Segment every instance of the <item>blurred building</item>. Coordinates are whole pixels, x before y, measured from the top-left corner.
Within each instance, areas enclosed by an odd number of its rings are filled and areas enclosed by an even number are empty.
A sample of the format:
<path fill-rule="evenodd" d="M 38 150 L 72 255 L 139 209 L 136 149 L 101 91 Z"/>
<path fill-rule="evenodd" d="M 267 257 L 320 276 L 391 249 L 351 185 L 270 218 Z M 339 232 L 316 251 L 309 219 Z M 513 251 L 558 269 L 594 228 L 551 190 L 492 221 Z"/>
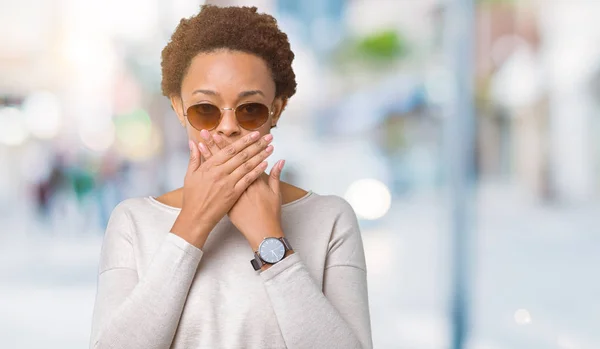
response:
<path fill-rule="evenodd" d="M 180 19 L 195 14 L 202 0 L 140 1 L 20 0 L 0 4 L 0 200 L 0 288 L 0 347 L 14 348 L 47 347 L 68 348 L 85 346 L 95 285 L 94 274 L 103 230 L 113 207 L 125 197 L 156 195 L 181 186 L 188 157 L 185 135 L 160 88 L 160 53 Z M 216 5 L 252 5 L 275 16 L 291 42 L 299 88 L 274 132 L 277 158 L 287 158 L 284 179 L 319 193 L 341 195 L 352 204 L 360 220 L 367 255 L 374 341 L 377 348 L 447 348 L 451 324 L 448 319 L 450 222 L 447 206 L 448 172 L 444 138 L 449 121 L 447 110 L 457 95 L 447 54 L 456 42 L 448 42 L 448 31 L 456 29 L 444 20 L 453 3 L 445 0 L 209 0 Z M 475 32 L 474 72 L 476 108 L 474 196 L 467 199 L 474 209 L 471 221 L 476 236 L 470 344 L 472 349 L 600 348 L 597 287 L 593 277 L 598 260 L 599 228 L 596 217 L 600 179 L 599 109 L 600 87 L 600 0 L 479 0 L 475 2 Z"/>

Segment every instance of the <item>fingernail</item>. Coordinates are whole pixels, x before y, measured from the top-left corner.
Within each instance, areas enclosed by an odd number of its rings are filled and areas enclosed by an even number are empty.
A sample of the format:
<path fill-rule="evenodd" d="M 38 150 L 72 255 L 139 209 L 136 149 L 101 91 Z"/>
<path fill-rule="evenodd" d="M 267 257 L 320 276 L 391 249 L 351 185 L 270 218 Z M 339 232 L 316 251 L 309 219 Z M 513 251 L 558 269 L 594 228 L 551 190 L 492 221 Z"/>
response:
<path fill-rule="evenodd" d="M 254 139 L 259 138 L 257 137 L 261 134 L 259 133 L 261 132 L 255 131 L 250 134 L 252 135 L 250 135 L 252 139 Z"/>
<path fill-rule="evenodd" d="M 202 129 L 200 133 L 201 137 L 205 140 L 208 140 L 210 136 L 209 132 L 207 130 L 203 129 L 203 131 Z"/>
<path fill-rule="evenodd" d="M 264 140 L 268 142 L 272 140 L 273 139 L 273 135 L 271 134 L 266 134 L 268 135 L 264 136 Z"/>
<path fill-rule="evenodd" d="M 220 143 L 222 139 L 220 138 L 222 137 L 216 134 L 213 136 L 213 138 L 216 142 Z"/>
<path fill-rule="evenodd" d="M 264 150 L 268 153 L 272 152 L 273 148 L 273 147 L 274 146 L 270 145 Z"/>
<path fill-rule="evenodd" d="M 206 152 L 206 148 L 204 144 L 200 142 L 198 144 L 199 149 L 200 147 L 201 152 L 205 153 Z"/>
<path fill-rule="evenodd" d="M 282 170 L 284 166 L 285 162 L 285 160 L 281 160 L 279 167 L 280 170 Z"/>

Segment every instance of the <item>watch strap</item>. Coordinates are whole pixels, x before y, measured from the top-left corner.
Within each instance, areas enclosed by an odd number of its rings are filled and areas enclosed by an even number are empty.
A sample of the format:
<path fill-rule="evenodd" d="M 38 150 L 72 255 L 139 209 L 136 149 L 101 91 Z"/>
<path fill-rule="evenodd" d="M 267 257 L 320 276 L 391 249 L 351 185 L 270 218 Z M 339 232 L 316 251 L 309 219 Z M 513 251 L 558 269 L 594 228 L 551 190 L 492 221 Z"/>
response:
<path fill-rule="evenodd" d="M 250 261 L 255 271 L 260 270 L 264 264 L 263 260 L 260 257 L 257 251 L 254 254 L 254 259 L 253 259 Z"/>
<path fill-rule="evenodd" d="M 284 244 L 285 250 L 286 252 L 293 249 L 290 244 L 286 237 L 281 237 L 279 240 Z"/>

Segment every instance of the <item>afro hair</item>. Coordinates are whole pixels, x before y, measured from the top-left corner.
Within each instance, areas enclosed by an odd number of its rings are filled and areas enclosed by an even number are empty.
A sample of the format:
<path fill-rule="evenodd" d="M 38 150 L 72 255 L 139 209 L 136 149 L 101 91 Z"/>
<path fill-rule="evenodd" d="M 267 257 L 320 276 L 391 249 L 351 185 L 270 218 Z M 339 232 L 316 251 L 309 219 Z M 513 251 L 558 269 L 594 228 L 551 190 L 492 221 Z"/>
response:
<path fill-rule="evenodd" d="M 161 63 L 162 77 L 161 85 L 163 94 L 168 97 L 181 95 L 181 85 L 193 58 L 199 53 L 215 51 L 221 49 L 244 52 L 256 55 L 265 61 L 271 73 L 276 89 L 276 96 L 287 100 L 296 92 L 295 74 L 292 68 L 294 54 L 291 50 L 287 35 L 279 29 L 275 18 L 267 14 L 257 13 L 257 7 L 219 7 L 212 5 L 203 5 L 197 15 L 181 20 L 169 42 L 162 51 L 162 59 Z"/>

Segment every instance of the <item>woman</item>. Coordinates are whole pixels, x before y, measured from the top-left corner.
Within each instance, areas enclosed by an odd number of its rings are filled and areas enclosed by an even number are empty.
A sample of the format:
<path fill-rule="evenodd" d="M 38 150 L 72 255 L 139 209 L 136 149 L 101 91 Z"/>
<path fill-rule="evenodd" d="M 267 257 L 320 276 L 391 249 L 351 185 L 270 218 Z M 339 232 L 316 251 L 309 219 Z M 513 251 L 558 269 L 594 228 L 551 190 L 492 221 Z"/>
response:
<path fill-rule="evenodd" d="M 278 29 L 275 19 L 252 8 L 203 6 L 198 16 L 182 20 L 162 54 L 162 88 L 187 133 L 191 153 L 183 187 L 158 197 L 133 198 L 121 202 L 112 212 L 103 240 L 90 348 L 372 348 L 364 252 L 356 217 L 349 204 L 340 197 L 320 195 L 279 181 L 284 161 L 277 162 L 267 176 L 265 159 L 272 153 L 270 129 L 275 126 L 297 85 L 291 65 L 294 56 L 286 35 Z"/>

